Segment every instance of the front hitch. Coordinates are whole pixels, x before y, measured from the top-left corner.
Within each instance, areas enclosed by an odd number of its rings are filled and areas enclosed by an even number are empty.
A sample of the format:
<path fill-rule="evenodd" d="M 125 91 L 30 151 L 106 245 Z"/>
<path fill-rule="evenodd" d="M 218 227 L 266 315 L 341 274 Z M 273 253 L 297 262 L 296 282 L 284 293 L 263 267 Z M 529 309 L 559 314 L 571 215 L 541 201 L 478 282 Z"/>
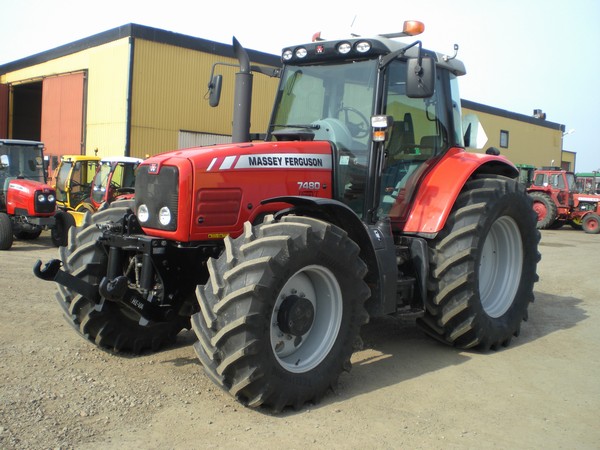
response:
<path fill-rule="evenodd" d="M 120 276 L 112 280 L 105 277 L 101 280 L 99 288 L 100 295 L 107 300 L 113 302 L 120 303 L 135 311 L 147 320 L 160 322 L 169 320 L 173 310 L 169 308 L 162 308 L 146 300 L 135 290 L 130 288 L 127 277 Z"/>
<path fill-rule="evenodd" d="M 99 285 L 92 284 L 68 273 L 61 269 L 62 261 L 56 259 L 52 259 L 41 268 L 42 263 L 39 259 L 35 264 L 33 270 L 35 276 L 46 281 L 53 281 L 97 303 L 103 298 L 114 303 L 119 303 L 133 310 L 142 316 L 145 320 L 158 322 L 171 320 L 171 316 L 175 312 L 170 308 L 162 308 L 148 301 L 140 296 L 138 292 L 128 286 L 128 281 L 126 276 L 119 276 L 113 280 L 103 277 Z M 89 265 L 92 271 L 95 265 Z M 94 275 L 99 277 L 99 273 Z"/>
<path fill-rule="evenodd" d="M 96 303 L 98 303 L 100 296 L 99 297 L 98 287 L 68 273 L 61 269 L 62 261 L 57 259 L 53 259 L 46 263 L 43 269 L 41 267 L 42 263 L 39 259 L 35 264 L 33 270 L 35 276 L 46 281 L 53 281 L 64 286 L 88 299 L 92 300 Z"/>

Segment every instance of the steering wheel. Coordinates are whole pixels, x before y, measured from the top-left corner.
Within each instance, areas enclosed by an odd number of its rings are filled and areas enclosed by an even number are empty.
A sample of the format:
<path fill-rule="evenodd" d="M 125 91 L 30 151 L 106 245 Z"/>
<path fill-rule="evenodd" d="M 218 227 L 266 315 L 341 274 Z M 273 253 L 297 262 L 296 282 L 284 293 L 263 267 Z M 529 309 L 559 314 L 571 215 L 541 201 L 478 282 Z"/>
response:
<path fill-rule="evenodd" d="M 369 133 L 369 121 L 364 114 L 357 109 L 349 106 L 345 106 L 341 109 L 344 113 L 345 122 L 353 138 L 361 138 L 366 137 Z M 352 113 L 356 115 L 360 118 L 360 123 L 354 123 L 349 120 L 349 113 Z"/>

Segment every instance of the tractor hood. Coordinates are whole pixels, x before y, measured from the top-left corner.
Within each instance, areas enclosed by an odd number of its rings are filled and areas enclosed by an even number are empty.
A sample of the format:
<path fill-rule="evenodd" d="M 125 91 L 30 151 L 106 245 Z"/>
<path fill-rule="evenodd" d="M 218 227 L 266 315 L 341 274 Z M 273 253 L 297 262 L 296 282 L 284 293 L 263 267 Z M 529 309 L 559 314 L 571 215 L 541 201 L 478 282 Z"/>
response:
<path fill-rule="evenodd" d="M 252 221 L 271 210 L 287 206 L 278 204 L 262 205 L 262 200 L 279 196 L 294 195 L 332 198 L 332 177 L 333 157 L 331 144 L 326 141 L 283 141 L 234 144 L 228 144 L 170 152 L 147 159 L 137 168 L 135 192 L 137 217 L 146 233 L 184 242 L 212 239 L 221 239 L 228 234 L 234 236 L 241 233 L 246 220 Z"/>
<path fill-rule="evenodd" d="M 26 179 L 22 179 L 16 178 L 7 181 L 7 190 L 13 189 L 18 191 L 26 195 L 33 195 L 36 191 L 40 191 L 46 194 L 54 193 L 55 191 L 52 187 L 47 184 L 37 181 Z"/>
<path fill-rule="evenodd" d="M 223 144 L 207 147 L 193 148 L 165 153 L 147 159 L 140 165 L 151 165 L 158 171 L 162 165 L 172 165 L 178 160 L 185 159 L 193 166 L 194 171 L 207 172 L 230 170 L 265 168 L 276 169 L 311 167 L 327 169 L 331 169 L 331 147 L 329 143 L 324 141 L 305 142 L 295 141 L 285 142 L 265 142 L 234 144 Z"/>
<path fill-rule="evenodd" d="M 56 193 L 54 189 L 48 185 L 44 183 L 32 180 L 15 178 L 16 179 L 10 179 L 5 182 L 5 190 L 7 212 L 11 215 L 45 216 L 54 214 L 56 207 Z"/>

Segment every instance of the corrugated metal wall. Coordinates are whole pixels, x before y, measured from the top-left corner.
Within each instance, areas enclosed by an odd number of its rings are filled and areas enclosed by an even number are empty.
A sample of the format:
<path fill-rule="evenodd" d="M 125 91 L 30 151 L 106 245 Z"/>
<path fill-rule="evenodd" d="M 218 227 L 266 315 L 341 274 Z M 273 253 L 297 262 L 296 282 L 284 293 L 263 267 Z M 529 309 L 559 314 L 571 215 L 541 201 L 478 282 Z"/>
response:
<path fill-rule="evenodd" d="M 233 137 L 225 135 L 220 135 L 204 133 L 198 133 L 186 131 L 180 131 L 178 142 L 178 149 L 184 149 L 194 147 L 231 143 Z"/>
<path fill-rule="evenodd" d="M 129 73 L 130 45 L 129 38 L 125 38 L 89 50 L 88 71 L 88 90 L 86 128 L 86 154 L 94 155 L 94 150 L 98 149 L 98 157 L 124 155 L 126 147 L 127 129 L 127 106 L 129 87 Z"/>
<path fill-rule="evenodd" d="M 235 67 L 219 66 L 217 72 L 224 75 L 221 103 L 218 108 L 211 108 L 205 98 L 212 65 L 217 62 L 237 64 L 237 60 L 158 43 L 136 39 L 135 44 L 131 141 L 131 156 L 143 157 L 147 154 L 152 155 L 179 148 L 179 134 L 181 130 L 218 135 L 231 135 L 231 126 L 233 114 L 233 103 Z M 276 92 L 277 79 L 272 79 L 256 73 L 254 78 L 251 132 L 256 133 L 265 132 Z"/>

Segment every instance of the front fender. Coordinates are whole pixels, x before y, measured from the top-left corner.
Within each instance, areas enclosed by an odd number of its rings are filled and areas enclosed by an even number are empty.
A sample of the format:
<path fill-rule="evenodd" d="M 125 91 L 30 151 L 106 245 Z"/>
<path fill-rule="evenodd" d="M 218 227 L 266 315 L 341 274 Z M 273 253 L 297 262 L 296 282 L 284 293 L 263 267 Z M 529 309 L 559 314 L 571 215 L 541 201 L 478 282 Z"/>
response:
<path fill-rule="evenodd" d="M 435 234 L 443 228 L 456 200 L 464 185 L 471 176 L 476 173 L 502 175 L 512 178 L 518 177 L 518 169 L 509 161 L 505 157 L 492 155 L 466 152 L 459 148 L 453 148 L 446 153 L 440 162 L 433 167 L 423 178 L 414 197 L 411 208 L 406 221 L 402 228 L 405 233 L 427 235 Z"/>

